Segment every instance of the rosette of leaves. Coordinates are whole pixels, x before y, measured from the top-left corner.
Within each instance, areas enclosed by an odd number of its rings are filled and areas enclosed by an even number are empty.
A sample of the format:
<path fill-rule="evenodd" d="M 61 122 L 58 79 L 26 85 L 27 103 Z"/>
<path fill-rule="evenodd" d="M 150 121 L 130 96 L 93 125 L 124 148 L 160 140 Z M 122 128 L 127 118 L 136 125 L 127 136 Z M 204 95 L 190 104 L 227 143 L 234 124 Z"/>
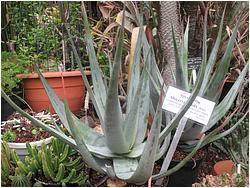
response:
<path fill-rule="evenodd" d="M 148 42 L 142 26 L 142 15 L 137 15 L 140 21 L 140 29 L 137 44 L 134 52 L 131 76 L 131 81 L 127 88 L 128 92 L 126 113 L 122 113 L 118 92 L 119 74 L 122 60 L 124 24 L 124 19 L 122 25 L 118 33 L 116 50 L 114 62 L 109 61 L 110 67 L 110 76 L 109 83 L 103 75 L 98 63 L 88 23 L 87 15 L 84 6 L 82 6 L 86 34 L 85 36 L 92 75 L 93 91 L 84 72 L 75 46 L 69 30 L 67 29 L 74 54 L 79 67 L 81 71 L 84 82 L 100 121 L 104 134 L 101 134 L 90 128 L 87 123 L 79 120 L 74 114 L 70 112 L 66 100 L 64 104 L 53 91 L 39 71 L 40 78 L 53 106 L 64 126 L 72 136 L 68 136 L 57 127 L 53 128 L 45 124 L 26 113 L 13 103 L 2 90 L 3 97 L 18 111 L 24 116 L 28 118 L 34 124 L 48 131 L 53 135 L 78 150 L 82 156 L 83 161 L 90 167 L 113 178 L 118 178 L 128 182 L 139 184 L 145 183 L 152 175 L 155 162 L 163 156 L 169 150 L 173 154 L 175 150 L 173 142 L 170 146 L 171 131 L 175 131 L 180 136 L 182 132 L 177 126 L 179 122 L 198 94 L 200 85 L 205 72 L 205 63 L 202 67 L 192 94 L 186 103 L 182 108 L 167 125 L 165 129 L 161 132 L 162 122 L 162 109 L 161 111 L 162 98 L 157 99 L 157 106 L 155 110 L 150 95 L 150 88 L 157 83 L 151 77 L 160 76 L 154 57 L 152 47 Z M 181 168 L 195 153 L 203 140 L 201 140 L 189 155 L 176 167 L 165 172 L 169 174 Z M 154 117 L 149 133 L 147 135 L 149 113 Z M 144 61 L 144 66 L 140 69 L 141 55 Z"/>
<path fill-rule="evenodd" d="M 223 56 L 218 64 L 216 63 L 218 51 L 219 50 L 222 36 L 223 26 L 223 22 L 225 11 L 223 13 L 217 37 L 208 59 L 207 56 L 207 9 L 204 20 L 204 21 L 202 63 L 203 67 L 201 67 L 199 72 L 202 72 L 205 68 L 205 74 L 202 80 L 198 78 L 195 85 L 198 86 L 197 82 L 201 82 L 198 89 L 198 96 L 199 96 L 212 101 L 216 103 L 215 107 L 212 113 L 209 121 L 207 125 L 203 125 L 188 119 L 184 117 L 179 123 L 178 127 L 182 133 L 181 135 L 177 134 L 173 135 L 172 143 L 175 142 L 174 149 L 178 147 L 184 151 L 191 152 L 200 140 L 198 138 L 201 134 L 206 134 L 200 148 L 229 134 L 246 118 L 247 113 L 234 124 L 232 128 L 221 131 L 229 121 L 231 117 L 225 121 L 223 125 L 217 128 L 213 128 L 224 116 L 230 109 L 242 86 L 249 67 L 249 62 L 246 63 L 243 69 L 232 87 L 222 101 L 218 102 L 220 95 L 221 86 L 230 64 L 230 59 L 236 36 L 239 25 L 239 20 L 237 23 L 230 37 L 229 37 L 227 46 Z M 196 88 L 192 86 L 188 72 L 188 40 L 189 22 L 187 25 L 182 37 L 181 47 L 178 50 L 173 29 L 172 31 L 175 51 L 176 61 L 176 70 L 174 74 L 175 81 L 174 86 L 187 92 L 193 93 Z M 162 78 L 157 73 L 151 78 L 155 84 L 151 89 L 153 101 L 160 97 L 160 89 L 163 82 Z M 160 175 L 153 176 L 153 179 L 161 177 L 169 173 L 166 172 L 169 166 L 173 153 L 169 151 L 165 158 L 162 166 Z M 166 123 L 166 127 L 162 130 L 163 134 L 167 134 L 168 122 L 172 122 L 172 113 L 165 111 Z M 153 68 L 151 72 L 157 72 L 157 68 Z"/>

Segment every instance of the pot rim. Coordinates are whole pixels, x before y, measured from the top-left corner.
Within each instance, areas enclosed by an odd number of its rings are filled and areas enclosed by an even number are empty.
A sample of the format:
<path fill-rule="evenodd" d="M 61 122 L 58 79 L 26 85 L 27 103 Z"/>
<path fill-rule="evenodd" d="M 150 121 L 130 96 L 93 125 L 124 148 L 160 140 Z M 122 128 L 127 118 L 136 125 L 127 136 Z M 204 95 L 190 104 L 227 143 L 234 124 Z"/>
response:
<path fill-rule="evenodd" d="M 26 145 L 26 143 L 19 143 L 11 142 L 7 142 L 11 150 L 12 149 L 23 149 L 27 148 Z M 41 146 L 43 142 L 44 143 L 46 144 L 50 143 L 53 137 L 52 135 L 51 137 L 45 138 L 47 139 L 42 139 L 38 141 L 29 142 L 31 146 L 38 145 L 36 146 Z"/>
<path fill-rule="evenodd" d="M 45 72 L 41 74 L 46 78 L 59 77 L 69 77 L 78 76 L 82 76 L 81 72 L 79 71 L 67 71 L 65 72 Z M 38 73 L 32 73 L 28 74 L 17 74 L 16 77 L 19 78 L 39 78 Z M 91 71 L 86 70 L 84 71 L 87 76 L 90 75 L 91 75 Z"/>

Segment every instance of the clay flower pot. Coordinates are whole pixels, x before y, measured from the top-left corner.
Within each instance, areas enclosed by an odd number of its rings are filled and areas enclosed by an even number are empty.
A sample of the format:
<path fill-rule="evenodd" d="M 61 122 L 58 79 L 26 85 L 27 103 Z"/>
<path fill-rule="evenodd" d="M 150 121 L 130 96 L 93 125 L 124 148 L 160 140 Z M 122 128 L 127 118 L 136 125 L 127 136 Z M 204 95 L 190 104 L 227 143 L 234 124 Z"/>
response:
<path fill-rule="evenodd" d="M 217 176 L 218 175 L 222 174 L 223 173 L 227 173 L 231 175 L 232 175 L 233 169 L 234 169 L 234 165 L 232 161 L 233 160 L 222 160 L 224 161 L 220 161 L 215 164 L 213 170 L 213 175 Z"/>
<path fill-rule="evenodd" d="M 83 103 L 85 94 L 85 88 L 81 73 L 80 71 L 71 71 L 69 72 L 49 72 L 43 73 L 44 78 L 45 77 L 49 84 L 54 90 L 57 96 L 63 101 L 65 97 L 68 101 L 70 110 L 74 113 L 78 113 Z M 33 111 L 38 112 L 44 110 L 49 110 L 53 114 L 55 112 L 51 104 L 43 86 L 39 78 L 37 73 L 30 74 L 20 74 L 16 76 L 19 78 L 23 78 L 24 97 L 26 101 L 31 107 Z M 90 71 L 85 71 L 85 75 L 90 75 Z"/>

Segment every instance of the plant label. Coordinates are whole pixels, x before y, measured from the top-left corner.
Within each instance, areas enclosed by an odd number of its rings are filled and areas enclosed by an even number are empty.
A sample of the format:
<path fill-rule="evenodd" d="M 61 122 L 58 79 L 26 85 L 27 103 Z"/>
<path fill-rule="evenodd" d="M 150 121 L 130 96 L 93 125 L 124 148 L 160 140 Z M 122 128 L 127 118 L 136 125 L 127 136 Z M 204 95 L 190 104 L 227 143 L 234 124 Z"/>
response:
<path fill-rule="evenodd" d="M 215 104 L 215 103 L 206 99 L 197 96 L 193 103 L 185 114 L 184 116 L 192 120 L 200 123 L 204 125 L 207 125 L 214 108 Z M 169 86 L 163 104 L 162 108 L 165 110 L 175 113 L 178 113 L 181 108 L 186 102 L 190 96 L 191 94 L 182 90 Z"/>

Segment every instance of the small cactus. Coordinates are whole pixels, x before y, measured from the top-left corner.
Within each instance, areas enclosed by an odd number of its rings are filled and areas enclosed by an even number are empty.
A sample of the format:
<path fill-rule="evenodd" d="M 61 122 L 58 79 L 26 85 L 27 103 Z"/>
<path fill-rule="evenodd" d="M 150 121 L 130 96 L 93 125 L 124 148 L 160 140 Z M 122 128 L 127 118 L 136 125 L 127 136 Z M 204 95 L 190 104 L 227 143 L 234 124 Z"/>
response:
<path fill-rule="evenodd" d="M 10 182 L 9 176 L 14 174 L 14 171 L 15 169 L 12 163 L 11 162 L 11 154 L 8 144 L 4 141 L 2 141 L 1 144 L 1 185 L 4 186 L 5 186 L 5 185 L 9 180 Z"/>
<path fill-rule="evenodd" d="M 29 143 L 26 144 L 30 155 L 26 157 L 24 162 L 20 161 L 14 150 L 12 152 L 12 156 L 21 174 L 27 174 L 30 172 L 36 174 L 40 171 L 46 178 L 63 186 L 70 184 L 81 183 L 86 180 L 85 173 L 81 172 L 84 167 L 84 164 L 80 156 L 76 157 L 74 156 L 78 153 L 67 145 L 57 139 L 53 138 L 52 143 L 48 148 L 44 143 L 39 151 L 36 147 L 31 147 Z"/>
<path fill-rule="evenodd" d="M 32 176 L 32 172 L 27 173 L 27 175 L 24 175 L 19 173 L 19 169 L 17 167 L 15 171 L 15 176 L 9 176 L 9 177 L 11 180 L 12 181 L 11 186 L 14 187 L 29 187 L 31 186 L 31 182 L 30 180 Z"/>

